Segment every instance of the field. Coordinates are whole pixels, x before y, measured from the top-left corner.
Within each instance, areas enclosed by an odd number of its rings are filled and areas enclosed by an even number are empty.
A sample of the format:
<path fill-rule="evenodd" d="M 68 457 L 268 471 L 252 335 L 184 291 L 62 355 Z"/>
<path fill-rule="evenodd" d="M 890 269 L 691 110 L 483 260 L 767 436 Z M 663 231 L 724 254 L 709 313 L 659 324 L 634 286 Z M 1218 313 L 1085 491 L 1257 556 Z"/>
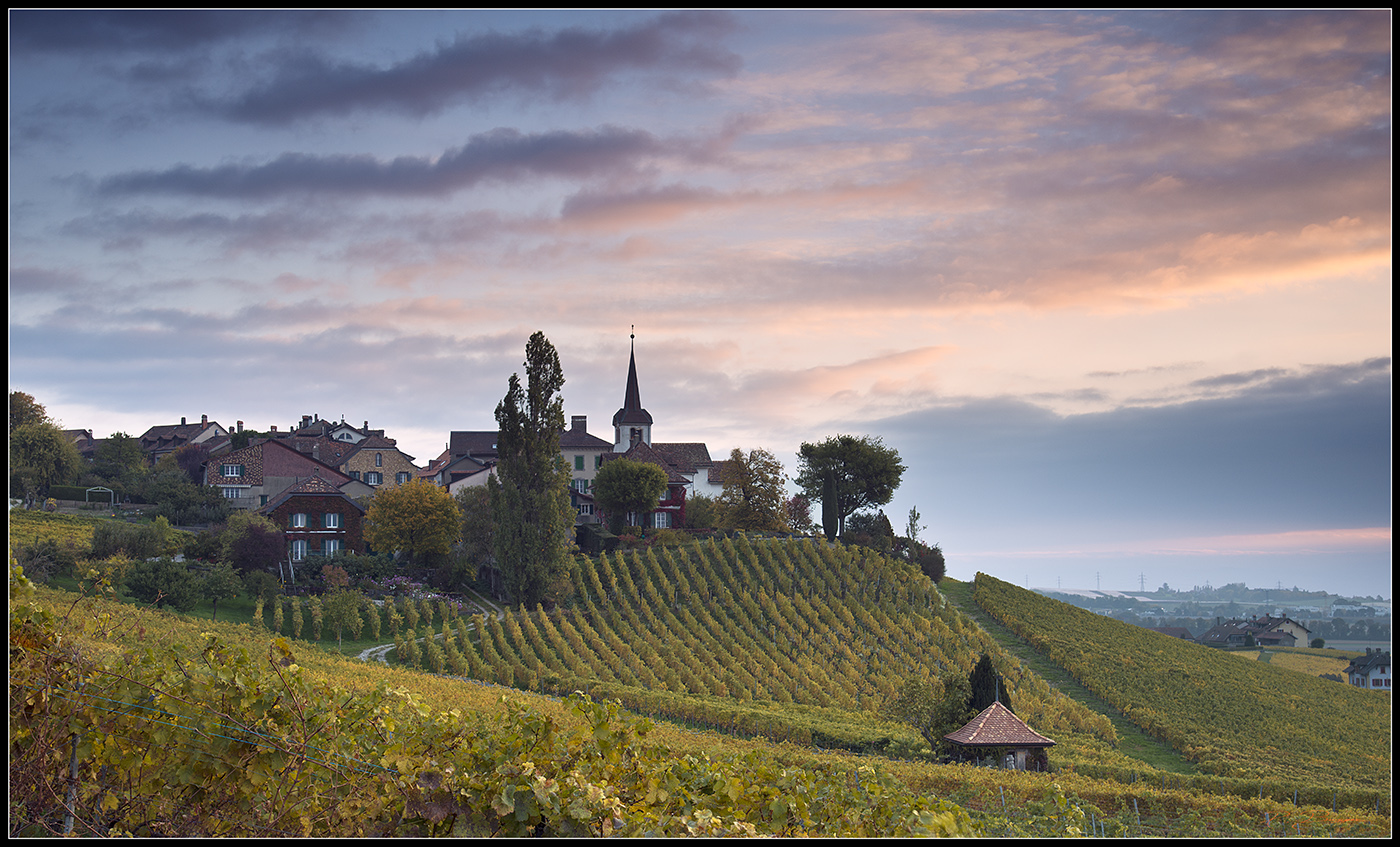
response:
<path fill-rule="evenodd" d="M 28 604 L 11 602 L 11 802 L 13 811 L 37 808 L 24 835 L 58 831 L 38 789 L 18 798 L 16 786 L 63 785 L 70 751 L 65 732 L 43 733 L 87 714 L 82 725 L 109 727 L 125 741 L 80 744 L 83 820 L 100 829 L 154 835 L 177 812 L 158 797 L 200 798 L 201 818 L 172 831 L 211 834 L 711 834 L 1253 835 L 1384 836 L 1390 833 L 1388 784 L 1334 772 L 1336 791 L 1316 788 L 1312 772 L 1168 772 L 1126 755 L 1109 719 L 1049 684 L 902 563 L 816 542 L 734 539 L 687 548 L 636 551 L 579 563 L 573 602 L 553 611 L 513 609 L 501 618 L 439 615 L 409 631 L 403 619 L 396 666 L 359 662 L 336 651 L 334 641 L 313 644 L 272 634 L 272 613 L 220 623 L 39 587 Z M 881 705 L 903 676 L 965 670 L 985 651 L 1004 670 L 1020 716 L 1056 740 L 1050 775 L 937 764 L 921 754 L 922 738 L 882 716 Z M 86 693 L 151 691 L 164 706 L 165 724 L 127 709 L 117 716 L 73 695 L 38 697 L 18 669 L 84 681 Z M 16 644 L 15 611 L 51 621 L 63 650 Z M 651 718 L 642 723 L 566 694 L 577 688 Z M 100 776 L 134 756 L 143 779 L 121 788 Z M 1374 747 L 1346 737 L 1328 749 L 1340 762 Z M 1242 669 L 1298 677 L 1297 671 L 1220 655 Z M 258 744 L 213 739 L 211 720 L 237 740 L 257 725 Z M 47 759 L 32 752 L 44 736 L 52 744 Z M 390 618 L 382 612 L 381 635 L 392 642 Z M 1032 616 L 1054 625 L 1057 608 Z"/>

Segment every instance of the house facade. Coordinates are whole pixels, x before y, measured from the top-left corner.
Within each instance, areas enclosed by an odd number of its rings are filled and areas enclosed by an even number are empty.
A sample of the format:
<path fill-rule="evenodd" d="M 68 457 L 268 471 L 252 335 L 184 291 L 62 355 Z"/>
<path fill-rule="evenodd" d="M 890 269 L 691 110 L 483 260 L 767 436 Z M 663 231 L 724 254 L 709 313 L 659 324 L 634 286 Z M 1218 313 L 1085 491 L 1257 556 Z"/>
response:
<path fill-rule="evenodd" d="M 269 499 L 258 511 L 286 533 L 288 547 L 284 580 L 295 584 L 297 568 L 310 556 L 332 556 L 342 553 L 365 553 L 363 534 L 364 509 L 349 496 L 328 480 L 318 475 L 297 481 Z"/>
<path fill-rule="evenodd" d="M 204 483 L 220 489 L 232 507 L 242 509 L 261 509 L 274 497 L 306 478 L 317 476 L 339 489 L 352 482 L 351 477 L 328 465 L 298 451 L 281 440 L 259 440 L 242 449 L 230 451 L 209 461 L 204 473 Z"/>
<path fill-rule="evenodd" d="M 183 416 L 178 424 L 153 426 L 140 436 L 139 441 L 142 450 L 146 455 L 149 463 L 152 467 L 162 458 L 189 444 L 205 444 L 213 448 L 217 442 L 229 438 L 229 432 L 216 422 L 209 422 L 207 415 L 202 415 L 200 424 L 189 424 Z"/>
<path fill-rule="evenodd" d="M 1365 656 L 1359 656 L 1352 660 L 1346 670 L 1348 684 L 1365 689 L 1391 691 L 1391 652 L 1367 647 Z"/>
<path fill-rule="evenodd" d="M 352 478 L 363 482 L 377 490 L 392 489 L 409 482 L 418 477 L 419 469 L 413 462 L 413 457 L 401 452 L 391 441 L 380 436 L 370 436 L 348 450 L 348 454 L 338 460 L 337 468 Z"/>

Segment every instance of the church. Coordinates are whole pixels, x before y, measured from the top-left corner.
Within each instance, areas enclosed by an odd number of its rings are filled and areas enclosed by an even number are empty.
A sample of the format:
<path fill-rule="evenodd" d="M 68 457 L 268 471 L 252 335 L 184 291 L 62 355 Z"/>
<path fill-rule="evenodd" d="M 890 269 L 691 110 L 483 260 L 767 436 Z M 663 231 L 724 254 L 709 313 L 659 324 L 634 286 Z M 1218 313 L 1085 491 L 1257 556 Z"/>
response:
<path fill-rule="evenodd" d="M 635 338 L 633 333 L 623 405 L 613 416 L 614 442 L 611 450 L 599 456 L 599 466 L 620 457 L 657 465 L 667 474 L 667 490 L 656 509 L 646 514 L 628 514 L 624 524 L 649 528 L 668 528 L 684 526 L 686 497 L 698 494 L 717 498 L 723 489 L 720 474 L 724 461 L 712 461 L 706 444 L 701 442 L 657 442 L 652 439 L 653 417 L 642 405 L 636 361 Z"/>

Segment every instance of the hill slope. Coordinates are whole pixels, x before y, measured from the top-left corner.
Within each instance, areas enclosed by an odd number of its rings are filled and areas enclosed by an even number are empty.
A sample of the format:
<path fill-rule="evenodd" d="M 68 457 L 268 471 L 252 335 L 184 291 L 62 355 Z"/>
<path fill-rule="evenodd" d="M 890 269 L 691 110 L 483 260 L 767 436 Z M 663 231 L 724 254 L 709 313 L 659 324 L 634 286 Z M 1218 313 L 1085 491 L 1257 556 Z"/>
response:
<path fill-rule="evenodd" d="M 1226 776 L 1310 783 L 1324 788 L 1329 795 L 1335 786 L 1388 791 L 1390 784 L 1390 702 L 1388 697 L 1259 662 L 1251 662 L 1095 614 L 979 573 L 975 581 L 975 600 L 979 606 L 1070 672 L 1075 678 L 1154 735 L 1167 741 L 1204 770 Z"/>

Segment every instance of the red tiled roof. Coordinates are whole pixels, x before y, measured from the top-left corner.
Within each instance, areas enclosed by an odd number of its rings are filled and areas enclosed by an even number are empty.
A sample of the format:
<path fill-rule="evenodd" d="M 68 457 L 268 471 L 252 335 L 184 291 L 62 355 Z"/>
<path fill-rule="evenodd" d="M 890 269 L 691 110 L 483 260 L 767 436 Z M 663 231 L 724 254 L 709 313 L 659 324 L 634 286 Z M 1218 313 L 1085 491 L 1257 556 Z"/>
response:
<path fill-rule="evenodd" d="M 1055 742 L 1033 731 L 1000 702 L 994 702 L 959 730 L 945 735 L 944 739 L 965 746 L 1053 746 Z"/>

